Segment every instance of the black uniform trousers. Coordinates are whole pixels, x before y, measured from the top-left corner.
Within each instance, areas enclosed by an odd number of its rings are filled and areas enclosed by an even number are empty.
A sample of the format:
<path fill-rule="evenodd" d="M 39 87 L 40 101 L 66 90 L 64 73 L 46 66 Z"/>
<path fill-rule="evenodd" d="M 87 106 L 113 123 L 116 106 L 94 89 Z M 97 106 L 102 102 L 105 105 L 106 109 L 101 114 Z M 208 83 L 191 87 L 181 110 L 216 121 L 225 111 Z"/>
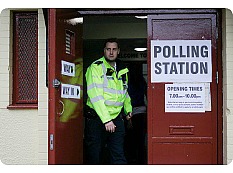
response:
<path fill-rule="evenodd" d="M 103 150 L 104 149 L 106 145 L 109 151 L 110 159 L 110 164 L 127 164 L 126 157 L 125 159 L 124 152 L 124 141 L 125 131 L 124 122 L 122 118 L 121 113 L 118 117 L 113 120 L 112 120 L 116 127 L 114 132 L 111 133 L 106 131 L 105 126 L 102 122 L 99 117 L 93 118 L 85 118 L 85 128 L 84 135 L 86 159 L 86 163 L 89 164 L 106 164 L 101 161 Z"/>
<path fill-rule="evenodd" d="M 127 124 L 128 122 L 129 121 L 125 120 L 126 131 L 125 140 L 125 149 L 126 153 L 125 153 L 128 164 L 134 164 L 139 165 L 146 164 L 146 138 L 145 136 L 147 128 L 146 127 L 146 115 L 145 113 L 141 113 L 141 114 L 134 115 L 131 120 L 132 122 L 132 126 L 131 128 L 127 128 Z"/>

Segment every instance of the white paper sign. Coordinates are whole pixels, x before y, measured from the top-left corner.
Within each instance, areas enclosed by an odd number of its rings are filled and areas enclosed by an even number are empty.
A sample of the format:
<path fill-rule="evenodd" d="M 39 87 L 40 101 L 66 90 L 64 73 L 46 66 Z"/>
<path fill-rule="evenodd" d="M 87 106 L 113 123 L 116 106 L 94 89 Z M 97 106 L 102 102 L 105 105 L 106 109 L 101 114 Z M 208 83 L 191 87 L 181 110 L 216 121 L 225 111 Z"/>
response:
<path fill-rule="evenodd" d="M 69 84 L 61 84 L 61 98 L 69 98 L 80 99 L 80 86 L 71 85 Z"/>
<path fill-rule="evenodd" d="M 73 76 L 74 78 L 75 74 L 75 64 L 73 63 L 67 62 L 62 60 L 61 63 L 61 74 L 68 76 Z"/>
<path fill-rule="evenodd" d="M 201 83 L 197 84 L 165 84 L 165 112 L 205 112 L 205 87 L 204 83 Z"/>
<path fill-rule="evenodd" d="M 162 82 L 212 82 L 212 65 L 211 40 L 151 40 L 151 83 Z"/>
<path fill-rule="evenodd" d="M 205 111 L 211 111 L 211 96 L 210 83 L 205 83 Z"/>

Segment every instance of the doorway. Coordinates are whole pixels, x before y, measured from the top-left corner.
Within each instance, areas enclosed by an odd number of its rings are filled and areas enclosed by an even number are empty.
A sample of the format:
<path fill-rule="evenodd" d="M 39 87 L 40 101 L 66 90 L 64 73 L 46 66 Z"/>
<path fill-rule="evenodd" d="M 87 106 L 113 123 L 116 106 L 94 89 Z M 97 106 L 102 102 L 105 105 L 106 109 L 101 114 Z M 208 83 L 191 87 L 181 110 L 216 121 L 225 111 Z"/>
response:
<path fill-rule="evenodd" d="M 61 99 L 61 84 L 58 83 L 61 78 L 61 62 L 63 58 L 67 61 L 71 61 L 75 57 L 82 61 L 76 62 L 80 65 L 81 72 L 85 72 L 88 65 L 95 59 L 101 57 L 103 48 L 103 39 L 110 37 L 117 37 L 122 43 L 122 60 L 129 64 L 134 64 L 140 62 L 148 83 L 147 135 L 148 142 L 146 151 L 148 160 L 146 164 L 222 164 L 222 91 L 222 80 L 221 76 L 222 72 L 221 59 L 221 39 L 220 12 L 214 9 L 166 10 L 118 10 L 94 11 L 71 9 L 50 9 L 49 18 L 49 57 L 50 57 L 49 66 L 49 164 L 83 164 L 83 137 L 83 127 L 82 110 L 79 111 L 80 116 L 70 123 L 61 123 L 59 120 L 65 110 L 64 103 Z M 208 90 L 211 95 L 208 101 L 209 105 L 208 109 L 202 112 L 187 112 L 181 113 L 173 111 L 169 112 L 165 112 L 165 91 L 166 83 L 171 84 L 168 81 L 155 83 L 151 81 L 152 66 L 151 55 L 152 40 L 165 40 L 168 44 L 172 43 L 167 40 L 191 40 L 191 44 L 196 40 L 207 40 L 211 42 L 212 58 L 212 63 L 210 67 L 212 71 L 210 86 Z M 138 55 L 129 51 L 129 46 L 146 41 L 142 46 L 148 48 L 147 60 L 140 60 L 135 58 L 144 58 L 143 53 Z M 77 11 L 82 17 L 85 16 L 82 30 L 67 26 L 66 20 L 77 17 Z M 77 38 L 76 49 L 72 49 L 74 35 L 83 39 L 82 43 Z M 143 14 L 149 18 L 145 20 L 135 18 L 132 14 Z M 80 86 L 77 91 L 85 91 L 85 80 Z M 67 132 L 77 130 L 78 133 L 74 133 L 64 137 L 65 132 L 65 128 Z M 116 32 L 111 32 L 110 25 Z M 206 151 L 202 158 L 202 151 Z M 165 50 L 170 50 L 168 45 Z M 177 72 L 173 68 L 171 72 Z M 173 86 L 179 86 L 175 82 Z M 81 99 L 85 100 L 85 94 Z M 78 105 L 82 104 L 80 99 Z M 71 50 L 79 51 L 75 53 Z M 84 66 L 80 63 L 84 61 Z M 195 85 L 190 84 L 191 88 Z M 124 53 L 124 44 L 126 48 Z M 69 44 L 65 43 L 69 40 Z M 138 29 L 143 28 L 143 31 Z M 73 56 L 77 53 L 78 56 Z"/>
<path fill-rule="evenodd" d="M 136 93 L 142 93 L 143 100 L 142 103 L 138 103 L 137 99 L 134 100 L 136 106 L 139 107 L 139 105 L 144 106 L 146 111 L 146 106 L 147 102 L 146 98 L 147 78 L 147 22 L 146 18 L 141 19 L 134 16 L 88 16 L 83 18 L 83 56 L 84 74 L 85 74 L 87 67 L 94 61 L 98 59 L 103 56 L 104 42 L 106 38 L 117 38 L 119 41 L 120 49 L 120 53 L 118 57 L 121 61 L 127 65 L 130 71 L 129 76 L 129 81 L 134 81 L 132 80 L 136 78 L 134 86 L 139 84 L 139 86 L 144 85 L 143 92 L 133 92 Z M 125 139 L 125 153 L 127 160 L 129 164 L 147 164 L 146 157 L 147 148 L 146 143 L 146 119 L 147 117 L 146 112 L 139 114 L 135 114 L 132 120 L 132 125 L 131 127 L 125 119 L 126 134 Z M 101 164 L 109 164 L 109 153 L 106 145 L 103 151 Z M 86 102 L 87 97 L 86 92 L 86 82 L 84 82 L 84 105 Z M 129 92 L 131 98 L 140 98 L 140 96 L 134 96 Z M 84 165 L 85 163 L 85 144 L 84 146 Z M 95 32 L 93 32 L 92 28 L 95 28 Z M 139 137 L 137 139 L 135 135 Z"/>

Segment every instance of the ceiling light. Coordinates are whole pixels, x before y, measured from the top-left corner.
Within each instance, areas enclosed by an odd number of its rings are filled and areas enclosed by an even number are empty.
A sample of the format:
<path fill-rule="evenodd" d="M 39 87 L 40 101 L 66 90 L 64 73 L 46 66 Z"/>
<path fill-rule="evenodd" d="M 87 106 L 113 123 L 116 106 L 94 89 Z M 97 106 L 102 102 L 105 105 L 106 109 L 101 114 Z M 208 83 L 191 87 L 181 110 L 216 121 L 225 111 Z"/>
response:
<path fill-rule="evenodd" d="M 146 51 L 148 49 L 146 48 L 136 48 L 133 50 L 138 51 L 142 52 L 140 51 Z"/>
<path fill-rule="evenodd" d="M 77 18 L 69 19 L 68 22 L 69 23 L 73 25 L 80 24 L 84 23 L 83 22 L 83 17 L 79 17 Z"/>
<path fill-rule="evenodd" d="M 135 18 L 142 19 L 147 19 L 147 16 L 135 16 Z"/>

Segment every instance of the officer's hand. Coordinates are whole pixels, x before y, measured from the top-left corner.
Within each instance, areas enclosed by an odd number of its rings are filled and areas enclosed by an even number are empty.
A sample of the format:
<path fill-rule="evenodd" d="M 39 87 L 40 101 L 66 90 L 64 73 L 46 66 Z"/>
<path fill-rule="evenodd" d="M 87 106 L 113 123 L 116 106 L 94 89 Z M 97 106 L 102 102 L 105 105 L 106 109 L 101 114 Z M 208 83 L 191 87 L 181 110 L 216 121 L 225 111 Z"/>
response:
<path fill-rule="evenodd" d="M 130 120 L 132 117 L 132 112 L 129 112 L 126 117 L 127 120 Z"/>
<path fill-rule="evenodd" d="M 115 124 L 111 121 L 105 124 L 106 131 L 110 132 L 112 132 L 110 133 L 115 132 L 115 128 L 116 128 Z"/>
<path fill-rule="evenodd" d="M 127 122 L 127 127 L 128 129 L 132 129 L 133 127 L 132 120 L 130 118 Z"/>

